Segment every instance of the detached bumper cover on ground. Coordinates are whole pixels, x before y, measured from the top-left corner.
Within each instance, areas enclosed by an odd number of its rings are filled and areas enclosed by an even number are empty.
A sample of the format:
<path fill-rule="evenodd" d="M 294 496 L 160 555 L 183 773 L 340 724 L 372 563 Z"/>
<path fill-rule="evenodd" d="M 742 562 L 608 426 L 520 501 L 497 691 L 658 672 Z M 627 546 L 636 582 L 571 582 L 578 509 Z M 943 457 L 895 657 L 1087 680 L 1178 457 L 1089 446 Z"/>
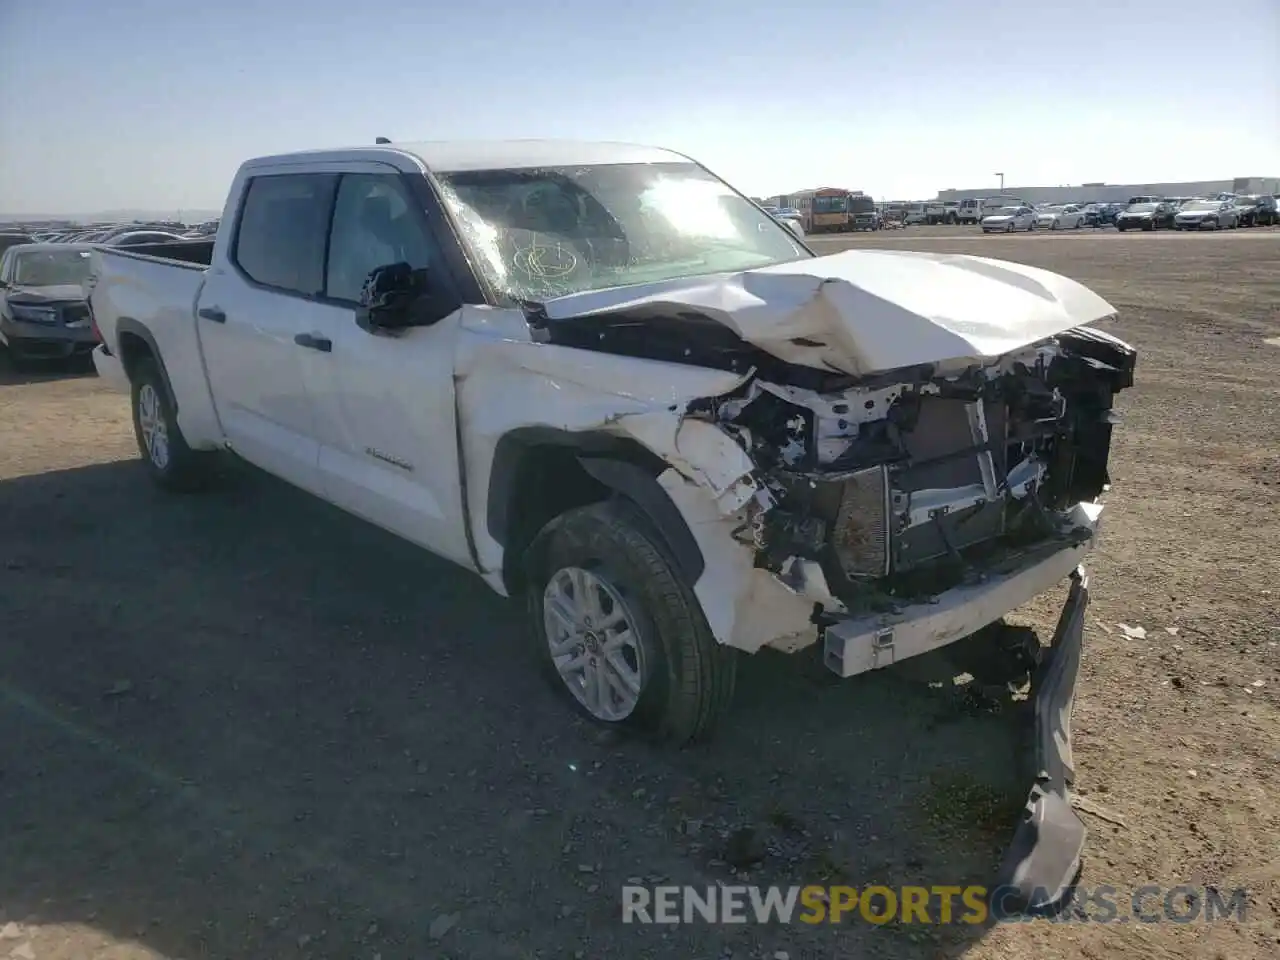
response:
<path fill-rule="evenodd" d="M 1053 911 L 1064 903 L 1079 872 L 1087 830 L 1070 804 L 1070 790 L 1074 781 L 1070 732 L 1071 713 L 1082 654 L 1084 620 L 1089 600 L 1087 573 L 1081 565 L 1071 576 L 1071 586 L 1050 647 L 1046 651 L 1033 679 L 1034 736 L 1033 757 L 1035 776 L 1022 817 L 998 870 L 991 898 L 991 911 L 995 916 Z"/>

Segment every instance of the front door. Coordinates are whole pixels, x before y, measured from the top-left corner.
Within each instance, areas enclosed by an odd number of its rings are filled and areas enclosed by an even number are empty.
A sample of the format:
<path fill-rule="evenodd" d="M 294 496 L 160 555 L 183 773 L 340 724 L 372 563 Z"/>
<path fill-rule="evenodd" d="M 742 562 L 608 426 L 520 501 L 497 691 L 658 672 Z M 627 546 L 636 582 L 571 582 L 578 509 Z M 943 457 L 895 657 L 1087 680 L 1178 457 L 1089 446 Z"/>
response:
<path fill-rule="evenodd" d="M 368 172 L 367 165 L 360 171 L 341 174 L 329 238 L 324 300 L 327 304 L 319 333 L 332 342 L 331 361 L 308 372 L 308 385 L 315 396 L 321 477 L 328 500 L 455 562 L 470 566 L 462 506 L 454 398 L 454 352 L 460 311 L 430 326 L 410 328 L 394 335 L 367 332 L 356 324 L 355 311 L 366 278 L 375 267 L 404 262 L 415 268 L 429 268 L 434 282 L 448 284 L 447 271 L 423 212 L 401 175 L 387 167 L 387 173 Z"/>

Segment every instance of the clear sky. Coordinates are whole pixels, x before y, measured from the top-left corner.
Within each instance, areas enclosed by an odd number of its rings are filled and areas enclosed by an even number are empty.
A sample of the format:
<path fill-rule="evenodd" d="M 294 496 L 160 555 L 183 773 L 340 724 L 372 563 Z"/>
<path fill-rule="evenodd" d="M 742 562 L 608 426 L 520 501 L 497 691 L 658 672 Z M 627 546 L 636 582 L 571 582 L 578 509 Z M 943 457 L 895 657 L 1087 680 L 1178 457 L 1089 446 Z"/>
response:
<path fill-rule="evenodd" d="M 0 0 L 0 211 L 60 213 L 127 208 L 218 208 L 237 163 L 252 155 L 375 140 L 559 137 L 626 140 L 666 146 L 692 155 L 748 193 L 762 195 L 824 185 L 862 189 L 884 199 L 925 199 L 941 188 L 993 185 L 1002 170 L 1008 185 L 1150 182 L 1280 175 L 1280 0 L 660 0 L 611 4 L 606 0 L 485 0 L 397 2 L 390 0 L 209 0 Z"/>

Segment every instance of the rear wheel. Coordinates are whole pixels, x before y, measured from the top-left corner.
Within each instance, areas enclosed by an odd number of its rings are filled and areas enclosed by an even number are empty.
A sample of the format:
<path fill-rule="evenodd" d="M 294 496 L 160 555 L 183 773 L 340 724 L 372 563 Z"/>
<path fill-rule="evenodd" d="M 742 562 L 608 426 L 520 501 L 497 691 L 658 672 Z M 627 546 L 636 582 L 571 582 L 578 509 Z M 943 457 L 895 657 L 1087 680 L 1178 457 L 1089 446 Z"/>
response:
<path fill-rule="evenodd" d="M 177 423 L 174 408 L 164 379 L 156 362 L 149 357 L 138 361 L 131 374 L 131 389 L 133 421 L 138 448 L 153 480 L 161 487 L 169 490 L 186 492 L 202 488 L 209 478 L 211 455 L 193 450 L 188 446 Z"/>
<path fill-rule="evenodd" d="M 621 500 L 574 509 L 549 523 L 533 547 L 527 603 L 537 654 L 552 684 L 585 716 L 604 727 L 628 729 L 668 743 L 682 744 L 707 739 L 730 706 L 736 674 L 737 651 L 715 641 L 690 586 L 683 581 L 642 514 Z"/>

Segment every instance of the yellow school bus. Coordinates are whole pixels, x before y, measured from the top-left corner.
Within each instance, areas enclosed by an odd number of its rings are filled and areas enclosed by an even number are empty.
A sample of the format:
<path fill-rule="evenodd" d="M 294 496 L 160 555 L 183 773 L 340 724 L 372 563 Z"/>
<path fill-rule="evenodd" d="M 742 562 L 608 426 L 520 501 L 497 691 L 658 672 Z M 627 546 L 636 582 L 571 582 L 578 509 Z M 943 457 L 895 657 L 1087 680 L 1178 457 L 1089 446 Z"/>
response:
<path fill-rule="evenodd" d="M 822 188 L 814 191 L 809 211 L 809 222 L 806 232 L 815 233 L 838 231 L 842 232 L 850 229 L 850 205 L 851 191 L 839 188 Z"/>

